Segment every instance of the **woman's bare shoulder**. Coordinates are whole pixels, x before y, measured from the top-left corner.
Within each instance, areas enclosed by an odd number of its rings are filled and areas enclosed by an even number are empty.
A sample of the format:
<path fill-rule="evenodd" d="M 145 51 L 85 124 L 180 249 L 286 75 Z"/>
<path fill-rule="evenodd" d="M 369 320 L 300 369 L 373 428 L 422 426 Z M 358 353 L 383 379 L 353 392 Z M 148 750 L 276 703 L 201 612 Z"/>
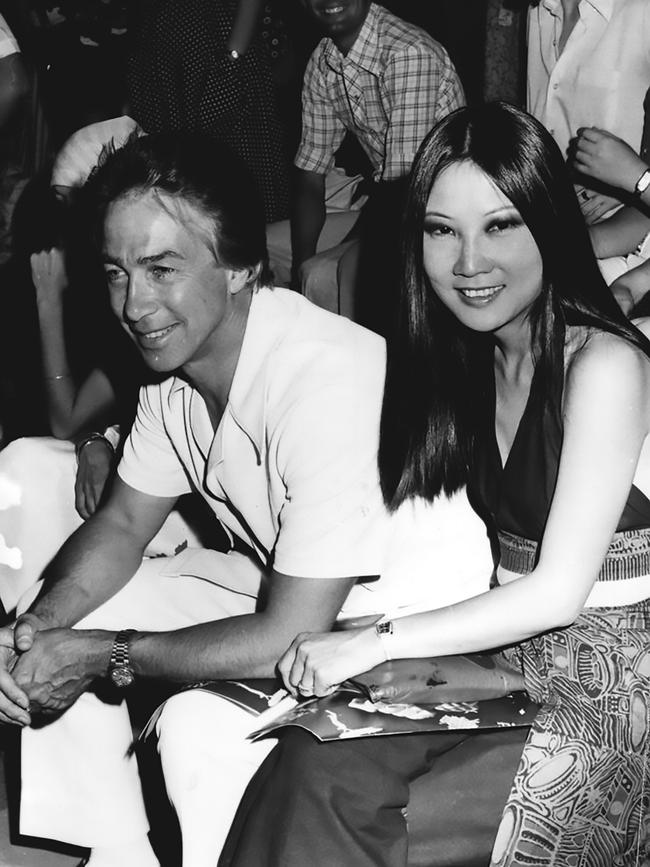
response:
<path fill-rule="evenodd" d="M 633 401 L 642 409 L 642 417 L 650 417 L 650 358 L 642 350 L 624 337 L 597 329 L 572 328 L 567 330 L 565 357 L 565 404 L 568 397 L 582 395 L 585 399 L 601 401 L 605 404 L 628 400 Z M 650 319 L 643 323 L 650 336 Z"/>

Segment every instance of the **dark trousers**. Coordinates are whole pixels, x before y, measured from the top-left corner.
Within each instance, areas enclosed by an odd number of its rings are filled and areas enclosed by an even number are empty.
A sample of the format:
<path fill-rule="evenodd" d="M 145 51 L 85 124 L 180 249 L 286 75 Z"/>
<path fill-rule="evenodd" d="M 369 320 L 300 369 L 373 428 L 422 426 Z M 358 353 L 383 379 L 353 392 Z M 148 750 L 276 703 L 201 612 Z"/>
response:
<path fill-rule="evenodd" d="M 253 779 L 244 797 L 218 867 L 390 867 L 488 867 L 493 842 L 526 739 L 527 729 L 386 736 L 322 743 L 301 729 L 288 729 Z"/>

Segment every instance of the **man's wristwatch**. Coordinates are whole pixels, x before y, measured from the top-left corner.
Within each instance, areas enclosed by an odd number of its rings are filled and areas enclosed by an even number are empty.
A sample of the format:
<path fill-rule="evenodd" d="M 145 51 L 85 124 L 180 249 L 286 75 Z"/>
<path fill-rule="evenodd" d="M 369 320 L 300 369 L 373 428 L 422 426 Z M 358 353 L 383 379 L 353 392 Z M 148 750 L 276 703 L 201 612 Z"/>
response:
<path fill-rule="evenodd" d="M 123 688 L 131 686 L 136 676 L 130 661 L 129 648 L 130 637 L 136 630 L 131 629 L 118 632 L 115 637 L 113 644 L 107 672 L 113 684 L 119 688 Z"/>

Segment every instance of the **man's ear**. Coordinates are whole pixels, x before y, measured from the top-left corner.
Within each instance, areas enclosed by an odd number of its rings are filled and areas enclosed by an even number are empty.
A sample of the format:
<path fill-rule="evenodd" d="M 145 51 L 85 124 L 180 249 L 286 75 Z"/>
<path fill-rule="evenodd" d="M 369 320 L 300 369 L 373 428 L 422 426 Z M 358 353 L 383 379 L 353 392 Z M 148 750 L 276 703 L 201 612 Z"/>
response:
<path fill-rule="evenodd" d="M 229 281 L 229 290 L 230 294 L 235 295 L 239 293 L 242 289 L 254 287 L 258 280 L 261 269 L 261 263 L 257 263 L 256 265 L 248 268 L 240 269 L 230 269 L 228 273 Z"/>

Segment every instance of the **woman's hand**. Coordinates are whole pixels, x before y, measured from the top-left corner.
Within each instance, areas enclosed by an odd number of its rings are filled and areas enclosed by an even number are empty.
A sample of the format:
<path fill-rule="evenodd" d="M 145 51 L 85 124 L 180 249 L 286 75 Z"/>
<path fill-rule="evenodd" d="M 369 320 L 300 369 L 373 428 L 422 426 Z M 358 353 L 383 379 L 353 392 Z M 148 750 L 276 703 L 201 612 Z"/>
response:
<path fill-rule="evenodd" d="M 625 141 L 606 131 L 593 127 L 585 127 L 578 129 L 573 152 L 573 167 L 579 172 L 611 186 L 632 193 L 639 178 L 648 167 L 633 149 Z"/>
<path fill-rule="evenodd" d="M 294 696 L 325 696 L 334 692 L 343 681 L 357 674 L 367 671 L 385 660 L 384 652 L 374 626 L 326 633 L 301 633 L 294 640 L 279 662 L 278 669 L 287 690 Z"/>
<path fill-rule="evenodd" d="M 57 247 L 31 254 L 30 260 L 33 283 L 36 291 L 37 301 L 60 300 L 68 284 L 68 280 L 63 251 Z"/>
<path fill-rule="evenodd" d="M 629 316 L 633 309 L 650 290 L 650 260 L 626 272 L 614 281 L 609 287 L 617 302 L 625 314 Z"/>

